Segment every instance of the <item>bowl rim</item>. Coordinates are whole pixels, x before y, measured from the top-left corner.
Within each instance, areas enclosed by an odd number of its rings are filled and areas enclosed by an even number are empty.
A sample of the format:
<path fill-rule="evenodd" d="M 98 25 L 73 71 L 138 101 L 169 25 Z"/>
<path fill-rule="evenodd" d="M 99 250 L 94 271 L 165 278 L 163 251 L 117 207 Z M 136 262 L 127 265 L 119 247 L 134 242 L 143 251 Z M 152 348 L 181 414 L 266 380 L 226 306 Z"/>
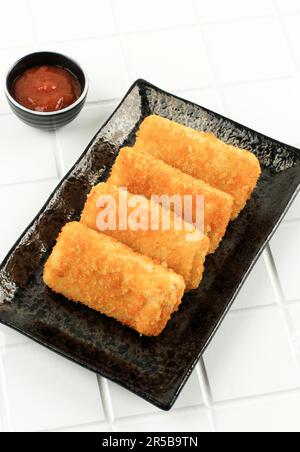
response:
<path fill-rule="evenodd" d="M 67 55 L 58 52 L 50 51 L 44 50 L 46 51 L 36 51 L 25 55 L 19 58 L 12 64 L 6 73 L 5 77 L 4 88 L 5 94 L 9 101 L 16 107 L 29 114 L 42 117 L 57 116 L 62 114 L 71 110 L 80 104 L 85 98 L 88 92 L 89 86 L 89 81 L 86 73 L 80 64 L 73 58 Z M 84 76 L 85 81 L 83 90 L 79 98 L 73 103 L 67 107 L 63 109 L 51 112 L 39 112 L 25 107 L 15 100 L 13 96 L 10 94 L 7 83 L 10 74 L 17 64 L 26 58 L 38 54 L 42 54 L 44 53 L 51 54 L 61 56 L 73 62 L 82 72 Z"/>

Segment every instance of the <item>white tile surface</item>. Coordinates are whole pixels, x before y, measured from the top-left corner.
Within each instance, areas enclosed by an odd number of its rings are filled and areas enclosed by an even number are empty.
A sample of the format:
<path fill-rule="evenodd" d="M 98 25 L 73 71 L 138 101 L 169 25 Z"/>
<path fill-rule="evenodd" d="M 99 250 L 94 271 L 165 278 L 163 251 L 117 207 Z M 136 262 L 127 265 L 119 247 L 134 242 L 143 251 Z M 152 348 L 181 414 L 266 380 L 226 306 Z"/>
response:
<path fill-rule="evenodd" d="M 286 216 L 285 220 L 290 220 L 299 219 L 300 221 L 300 194 L 299 194 L 289 210 Z"/>
<path fill-rule="evenodd" d="M 129 394 L 126 390 L 111 382 L 109 382 L 109 389 L 115 418 L 120 418 L 161 412 L 157 408 L 133 394 Z M 183 390 L 174 406 L 174 409 L 203 405 L 203 398 L 202 396 L 198 378 L 196 371 L 194 371 Z"/>
<path fill-rule="evenodd" d="M 253 0 L 249 1 L 231 0 L 209 0 L 208 2 L 205 0 L 194 0 L 199 13 L 199 15 L 202 21 L 210 21 L 227 20 L 245 18 L 267 15 L 273 12 L 271 0 Z"/>
<path fill-rule="evenodd" d="M 11 345 L 21 344 L 29 342 L 29 339 L 27 338 L 23 335 L 4 325 L 0 324 L 0 348 L 3 347 Z"/>
<path fill-rule="evenodd" d="M 0 10 L 0 83 L 3 84 L 6 70 L 19 57 L 37 48 L 60 51 L 76 58 L 85 68 L 90 80 L 89 104 L 74 122 L 56 133 L 65 170 L 70 168 L 116 105 L 111 99 L 121 99 L 135 78 L 143 77 L 167 90 L 221 113 L 224 109 L 236 120 L 289 143 L 300 143 L 298 113 L 300 80 L 292 79 L 296 67 L 300 72 L 300 13 L 300 2 L 296 0 L 255 0 L 243 2 L 239 0 L 155 0 L 150 4 L 145 0 L 87 0 L 82 8 L 56 0 L 49 4 L 33 0 L 2 0 Z M 94 375 L 36 345 L 12 330 L 0 325 L 0 353 L 7 353 L 0 360 L 0 429 L 7 431 L 10 423 L 14 430 L 95 431 L 210 431 L 213 423 L 217 431 L 299 431 L 299 390 L 298 367 L 292 351 L 296 350 L 300 365 L 300 326 L 299 251 L 300 204 L 298 198 L 272 242 L 272 251 L 285 298 L 296 302 L 284 302 L 284 310 L 280 311 L 263 259 L 259 261 L 221 329 L 204 357 L 213 399 L 211 414 L 203 404 L 203 396 L 195 372 L 171 412 L 163 413 L 123 389 L 109 383 L 114 419 L 104 417 L 98 384 Z M 55 136 L 26 127 L 11 113 L 0 89 L 0 198 L 1 208 L 0 261 L 39 209 L 57 183 L 57 173 L 54 155 Z M 290 343 L 280 312 L 286 316 L 291 338 Z M 64 22 L 56 20 L 58 7 Z M 106 414 L 110 413 L 110 405 L 104 401 Z M 222 98 L 216 90 L 215 79 L 221 90 Z M 13 27 L 7 18 L 14 16 Z M 292 392 L 276 393 L 297 387 Z"/>
<path fill-rule="evenodd" d="M 34 40 L 34 31 L 32 25 L 32 19 L 28 5 L 28 0 L 16 0 L 13 2 L 5 2 L 5 8 L 1 4 L 0 25 L 0 48 L 5 48 L 22 45 L 31 44 Z"/>
<path fill-rule="evenodd" d="M 16 185 L 12 186 L 0 187 L 0 201 L 3 218 L 10 221 L 3 221 L 1 226 L 0 245 L 0 261 L 2 261 L 5 256 L 16 241 L 37 214 L 54 189 L 58 182 L 57 178 L 49 181 L 45 181 Z"/>
<path fill-rule="evenodd" d="M 109 425 L 105 423 L 97 423 L 93 424 L 89 424 L 77 426 L 61 429 L 57 429 L 53 432 L 72 433 L 95 433 L 108 432 L 112 431 Z"/>
<path fill-rule="evenodd" d="M 8 418 L 6 400 L 6 395 L 4 386 L 3 369 L 1 358 L 0 359 L 0 433 L 3 432 L 8 432 L 9 430 Z"/>
<path fill-rule="evenodd" d="M 14 431 L 34 431 L 66 426 L 100 421 L 104 419 L 96 376 L 92 373 L 37 345 L 30 344 L 13 349 L 9 349 L 3 357 L 5 387 L 7 392 L 11 424 Z M 27 415 L 30 406 L 30 416 Z"/>
<path fill-rule="evenodd" d="M 283 396 L 268 400 L 264 400 L 260 402 L 254 402 L 235 407 L 219 408 L 215 412 L 218 431 L 225 432 L 272 432 L 276 433 L 283 432 L 300 432 L 300 395 L 292 395 L 283 397 Z"/>
<path fill-rule="evenodd" d="M 63 157 L 65 173 L 73 166 L 85 149 L 91 140 L 103 124 L 109 117 L 116 107 L 116 104 L 112 104 L 107 106 L 96 106 L 86 107 L 80 115 L 71 123 L 58 131 L 58 138 Z"/>
<path fill-rule="evenodd" d="M 56 50 L 71 56 L 75 58 L 82 66 L 88 75 L 89 81 L 89 88 L 88 101 L 95 101 L 120 98 L 124 96 L 129 87 L 129 81 L 125 67 L 120 43 L 117 37 L 108 37 L 85 41 L 71 42 L 47 46 L 47 50 Z"/>
<path fill-rule="evenodd" d="M 300 12 L 300 5 L 299 0 L 275 0 L 276 3 L 280 11 L 285 12 L 283 13 Z"/>
<path fill-rule="evenodd" d="M 145 419 L 141 418 L 136 420 L 132 420 L 120 422 L 116 422 L 117 431 L 122 432 L 197 432 L 211 432 L 211 428 L 207 409 L 203 408 L 199 408 L 190 412 L 188 411 L 183 413 L 179 410 L 168 413 L 159 413 L 156 415 Z"/>
<path fill-rule="evenodd" d="M 31 128 L 21 122 L 10 116 L 2 116 L 0 119 L 0 128 L 1 132 L 0 137 L 0 187 L 5 184 L 20 183 L 26 181 L 39 180 L 57 177 L 51 134 L 50 133 Z"/>
<path fill-rule="evenodd" d="M 293 55 L 298 66 L 298 70 L 300 70 L 300 50 L 299 46 L 300 32 L 299 24 L 300 18 L 300 14 L 293 14 L 295 15 L 288 16 L 285 18 L 283 18 L 283 22 L 289 41 L 289 43 L 291 47 Z"/>
<path fill-rule="evenodd" d="M 298 113 L 300 101 L 300 85 L 296 80 L 290 79 L 285 80 L 269 81 L 238 86 L 229 87 L 224 90 L 226 101 L 230 112 L 230 116 L 239 122 L 247 125 L 250 127 L 271 137 L 290 144 L 297 143 L 300 139 L 300 133 L 298 125 Z M 288 110 L 288 121 L 285 120 Z"/>
<path fill-rule="evenodd" d="M 299 302 L 290 306 L 288 310 L 288 318 L 291 326 L 293 346 L 296 352 L 296 355 L 300 366 L 300 302 Z"/>
<path fill-rule="evenodd" d="M 271 249 L 274 257 L 275 263 L 284 294 L 287 300 L 295 300 L 300 299 L 299 261 L 300 247 L 300 222 L 295 222 L 282 224 L 276 235 L 271 242 Z"/>
<path fill-rule="evenodd" d="M 214 401 L 222 401 L 269 393 L 293 388 L 300 387 L 299 369 L 289 344 L 288 338 L 278 308 L 272 308 L 262 311 L 230 314 L 226 319 L 205 354 L 205 363 Z"/>
<path fill-rule="evenodd" d="M 233 310 L 258 306 L 270 305 L 276 303 L 276 295 L 273 289 L 267 270 L 263 257 L 261 257 L 246 282 L 233 306 Z"/>
<path fill-rule="evenodd" d="M 143 33 L 139 34 L 127 35 L 123 36 L 123 45 L 128 65 L 129 72 L 131 80 L 141 77 L 169 90 L 188 89 L 204 87 L 208 87 L 212 85 L 212 79 L 209 64 L 204 46 L 202 42 L 200 33 L 196 30 L 185 28 L 187 29 Z"/>
<path fill-rule="evenodd" d="M 185 0 L 185 5 L 182 0 L 166 0 L 162 1 L 158 0 L 152 0 L 150 4 L 147 0 L 113 0 L 115 13 L 119 30 L 126 32 L 153 30 L 158 28 L 162 28 L 191 25 L 197 21 L 193 10 L 193 0 Z"/>
<path fill-rule="evenodd" d="M 41 6 L 40 0 L 30 0 L 34 19 L 34 25 L 38 42 L 42 43 L 47 42 L 96 37 L 102 36 L 115 33 L 115 25 L 110 0 L 85 0 L 84 4 L 76 6 L 67 1 L 51 0 L 51 7 L 47 8 L 47 15 Z"/>
<path fill-rule="evenodd" d="M 292 69 L 288 55 L 288 49 L 284 37 L 278 24 L 275 19 L 264 18 L 258 20 L 210 25 L 204 26 L 205 34 L 210 54 L 214 61 L 217 75 L 221 83 L 230 83 L 241 82 L 286 76 L 291 75 Z"/>
<path fill-rule="evenodd" d="M 186 99 L 195 103 L 201 106 L 209 109 L 214 111 L 218 113 L 223 113 L 223 109 L 218 93 L 216 89 L 201 89 L 197 90 L 178 91 L 177 94 L 180 97 Z"/>
<path fill-rule="evenodd" d="M 291 326 L 293 345 L 296 352 L 296 354 L 300 365 L 300 302 L 290 305 L 288 309 L 288 318 Z"/>
<path fill-rule="evenodd" d="M 288 310 L 290 318 L 291 326 L 293 332 L 297 334 L 299 333 L 300 335 L 300 302 L 298 303 L 297 303 L 289 305 Z"/>

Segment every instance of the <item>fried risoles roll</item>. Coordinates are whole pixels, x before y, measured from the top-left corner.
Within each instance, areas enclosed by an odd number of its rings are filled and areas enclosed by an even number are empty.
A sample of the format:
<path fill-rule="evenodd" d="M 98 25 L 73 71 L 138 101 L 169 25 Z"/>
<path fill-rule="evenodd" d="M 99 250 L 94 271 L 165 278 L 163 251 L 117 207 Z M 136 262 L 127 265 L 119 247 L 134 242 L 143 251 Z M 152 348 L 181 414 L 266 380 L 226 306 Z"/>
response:
<path fill-rule="evenodd" d="M 196 199 L 197 195 L 204 196 L 204 233 L 210 238 L 210 253 L 215 252 L 224 236 L 229 222 L 233 203 L 233 198 L 229 195 L 212 187 L 200 180 L 194 178 L 167 164 L 160 160 L 154 159 L 151 155 L 132 148 L 122 148 L 111 171 L 109 182 L 120 187 L 126 187 L 128 191 L 134 194 L 140 194 L 149 198 L 153 195 L 179 195 L 183 197 L 185 195 L 192 195 L 193 199 L 193 214 L 192 219 L 194 224 L 196 224 Z"/>
<path fill-rule="evenodd" d="M 187 290 L 196 289 L 199 285 L 203 275 L 205 258 L 208 253 L 210 242 L 207 236 L 196 232 L 195 228 L 188 227 L 182 220 L 174 214 L 142 196 L 137 197 L 111 184 L 101 183 L 94 188 L 88 197 L 81 218 L 81 222 L 90 228 L 115 238 L 135 250 L 156 260 L 172 269 L 184 278 Z M 109 197 L 113 200 L 115 207 L 114 217 L 117 221 L 108 228 L 106 223 L 100 225 L 97 220 L 102 211 L 104 216 L 109 205 Z M 132 230 L 130 223 L 130 218 L 138 208 L 139 221 L 144 218 L 144 225 L 139 224 L 139 230 Z M 157 230 L 153 230 L 151 222 L 153 216 L 157 221 Z M 126 215 L 126 222 L 125 227 L 120 221 L 120 215 Z M 163 230 L 162 224 L 170 225 L 169 230 Z M 195 241 L 190 241 L 191 234 L 194 234 Z"/>
<path fill-rule="evenodd" d="M 250 152 L 228 145 L 217 139 L 215 135 L 197 131 L 156 115 L 152 115 L 146 118 L 141 125 L 137 135 L 136 148 L 148 153 L 154 157 L 162 160 L 188 174 L 207 183 L 212 186 L 233 196 L 234 200 L 234 205 L 232 210 L 231 219 L 235 219 L 248 201 L 256 185 L 261 173 L 261 169 L 258 159 Z"/>
<path fill-rule="evenodd" d="M 171 316 L 179 307 L 185 288 L 184 281 L 182 277 L 158 264 L 151 259 L 135 252 L 125 245 L 105 235 L 96 232 L 79 223 L 74 222 L 68 224 L 62 229 L 52 253 L 45 266 L 44 273 L 44 281 L 53 291 L 62 294 L 70 300 L 84 304 L 95 310 L 113 318 L 147 336 L 157 336 L 162 332 Z"/>

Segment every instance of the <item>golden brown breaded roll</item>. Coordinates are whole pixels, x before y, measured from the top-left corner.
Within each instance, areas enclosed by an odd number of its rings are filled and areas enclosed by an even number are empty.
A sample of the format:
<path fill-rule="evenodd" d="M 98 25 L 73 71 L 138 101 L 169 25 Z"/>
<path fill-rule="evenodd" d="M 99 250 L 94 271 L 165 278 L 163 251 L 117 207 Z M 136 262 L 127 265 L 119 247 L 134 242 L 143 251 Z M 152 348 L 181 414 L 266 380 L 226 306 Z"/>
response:
<path fill-rule="evenodd" d="M 77 222 L 68 223 L 62 230 L 52 253 L 45 266 L 44 273 L 44 282 L 54 291 L 63 295 L 69 299 L 86 305 L 131 327 L 146 336 L 157 336 L 163 331 L 173 312 L 177 310 L 184 292 L 185 286 L 183 278 L 172 271 L 156 263 L 148 257 L 140 255 L 125 245 L 105 235 L 96 232 Z"/>
<path fill-rule="evenodd" d="M 142 152 L 133 148 L 122 148 L 111 171 L 109 182 L 120 187 L 126 187 L 128 191 L 134 194 L 140 194 L 149 198 L 153 195 L 179 195 L 182 197 L 186 195 L 191 195 L 193 199 L 193 210 L 192 221 L 196 225 L 196 196 L 204 196 L 204 233 L 210 238 L 210 247 L 209 252 L 212 253 L 216 250 L 225 234 L 230 218 L 233 202 L 233 198 L 229 195 L 221 191 L 211 187 L 202 181 L 194 178 L 167 164 L 160 160 L 155 159 L 150 155 Z"/>
<path fill-rule="evenodd" d="M 141 125 L 137 135 L 136 148 L 166 162 L 167 163 L 196 178 L 202 180 L 212 186 L 233 196 L 234 202 L 231 219 L 235 219 L 245 206 L 258 182 L 261 172 L 259 161 L 252 153 L 226 144 L 218 139 L 212 134 L 197 131 L 161 117 L 154 115 L 146 118 Z"/>
<path fill-rule="evenodd" d="M 188 227 L 183 221 L 172 212 L 165 209 L 142 196 L 135 196 L 111 184 L 101 183 L 94 188 L 88 197 L 81 218 L 81 222 L 90 228 L 101 232 L 112 237 L 129 246 L 136 251 L 153 258 L 172 269 L 184 278 L 187 290 L 191 290 L 198 287 L 203 276 L 205 259 L 209 249 L 210 242 L 207 236 L 196 232 L 195 228 Z M 107 230 L 106 213 L 112 199 L 111 207 L 116 206 L 113 214 L 116 221 L 111 224 L 111 228 Z M 131 225 L 130 220 L 138 207 L 138 216 L 139 230 L 134 230 L 137 223 Z M 153 230 L 151 223 L 152 217 L 157 220 L 157 230 Z M 126 219 L 126 223 L 119 220 L 123 214 Z M 163 230 L 163 225 L 170 225 L 169 230 Z M 189 241 L 193 233 L 196 241 Z M 99 221 L 99 217 L 102 213 L 104 218 Z"/>

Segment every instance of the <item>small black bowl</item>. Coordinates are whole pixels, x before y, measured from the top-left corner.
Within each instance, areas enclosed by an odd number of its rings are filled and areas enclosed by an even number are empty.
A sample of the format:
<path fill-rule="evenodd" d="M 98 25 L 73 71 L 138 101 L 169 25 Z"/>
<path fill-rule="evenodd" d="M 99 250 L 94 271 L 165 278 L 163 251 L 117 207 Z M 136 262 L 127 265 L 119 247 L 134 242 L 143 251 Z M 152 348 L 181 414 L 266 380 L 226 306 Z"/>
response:
<path fill-rule="evenodd" d="M 43 52 L 38 52 L 27 55 L 18 60 L 9 70 L 6 77 L 5 88 L 6 97 L 12 110 L 22 121 L 31 126 L 48 130 L 52 130 L 63 126 L 71 122 L 80 112 L 86 100 L 88 89 L 88 80 L 83 70 L 77 62 L 66 56 L 58 53 L 45 51 Z M 40 65 L 52 65 L 62 67 L 71 72 L 78 80 L 81 86 L 82 91 L 80 97 L 70 106 L 61 110 L 53 112 L 38 112 L 27 108 L 18 103 L 14 98 L 12 94 L 12 88 L 15 81 L 24 71 L 32 67 Z"/>

